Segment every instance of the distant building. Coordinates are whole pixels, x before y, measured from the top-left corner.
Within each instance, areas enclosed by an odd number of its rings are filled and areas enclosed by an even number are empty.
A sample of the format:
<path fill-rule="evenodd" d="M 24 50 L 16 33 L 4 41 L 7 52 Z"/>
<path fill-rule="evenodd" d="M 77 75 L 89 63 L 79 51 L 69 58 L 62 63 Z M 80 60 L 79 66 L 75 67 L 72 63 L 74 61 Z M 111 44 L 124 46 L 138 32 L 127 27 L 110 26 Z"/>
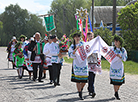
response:
<path fill-rule="evenodd" d="M 100 25 L 101 21 L 102 20 L 104 24 L 108 25 L 112 24 L 113 19 L 112 21 L 113 16 L 112 18 L 113 14 L 113 6 L 94 6 L 94 24 L 98 26 Z M 121 9 L 125 7 L 126 6 L 116 6 L 116 18 L 118 15 L 117 14 L 120 10 Z M 92 21 L 92 8 L 91 6 L 90 14 L 90 18 Z"/>
<path fill-rule="evenodd" d="M 138 1 L 136 0 L 134 0 L 126 4 L 126 6 L 129 5 L 133 4 Z"/>

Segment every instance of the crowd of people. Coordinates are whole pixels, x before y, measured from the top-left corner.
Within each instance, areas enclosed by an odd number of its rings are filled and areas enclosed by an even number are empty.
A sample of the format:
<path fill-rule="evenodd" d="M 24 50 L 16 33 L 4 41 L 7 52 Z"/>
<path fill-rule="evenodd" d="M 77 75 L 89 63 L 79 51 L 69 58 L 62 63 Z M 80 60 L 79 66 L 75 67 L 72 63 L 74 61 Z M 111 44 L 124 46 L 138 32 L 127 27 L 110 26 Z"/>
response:
<path fill-rule="evenodd" d="M 29 75 L 29 79 L 35 81 L 38 79 L 38 82 L 43 82 L 42 79 L 47 77 L 46 76 L 46 71 L 49 71 L 49 76 L 50 82 L 48 83 L 53 84 L 54 84 L 55 88 L 57 85 L 60 86 L 60 73 L 63 61 L 62 52 L 61 54 L 59 46 L 58 44 L 56 35 L 51 35 L 47 36 L 42 40 L 41 41 L 41 36 L 39 32 L 36 32 L 34 36 L 29 39 L 29 41 L 26 41 L 26 37 L 25 35 L 21 35 L 19 39 L 19 41 L 17 41 L 15 36 L 13 36 L 13 37 L 7 48 L 8 56 L 8 60 L 12 62 L 13 68 L 13 69 L 17 69 L 18 76 L 21 80 L 22 76 L 23 78 L 24 70 L 27 70 Z M 99 63 L 97 57 L 98 59 L 99 54 L 97 53 L 93 53 L 86 59 L 80 64 L 77 58 L 76 57 L 76 52 L 80 47 L 84 45 L 85 42 L 81 41 L 80 34 L 76 32 L 73 36 L 73 42 L 71 46 L 69 47 L 68 54 L 70 58 L 73 58 L 72 69 L 71 77 L 71 81 L 76 83 L 76 87 L 78 92 L 79 97 L 82 101 L 84 99 L 82 94 L 85 84 L 88 83 L 88 89 L 89 95 L 93 98 L 94 98 L 96 94 L 94 85 L 95 77 L 97 73 L 97 72 L 101 72 L 101 67 L 100 69 L 97 63 Z M 125 82 L 124 67 L 122 61 L 126 61 L 127 59 L 127 53 L 124 47 L 122 47 L 123 41 L 123 40 L 120 36 L 116 35 L 114 37 L 114 42 L 115 46 L 111 48 L 120 59 L 114 63 L 111 63 L 110 68 L 111 72 L 113 68 L 117 73 L 118 68 L 122 73 L 121 79 L 110 77 L 110 83 L 113 84 L 115 93 L 114 95 L 116 99 L 120 100 L 120 98 L 118 94 L 118 91 L 121 85 Z M 94 37 L 94 33 L 88 31 L 87 36 L 88 42 L 92 40 Z M 83 73 L 79 74 L 80 73 L 76 73 L 76 69 L 79 70 L 83 70 Z M 37 73 L 39 70 L 39 76 L 37 79 Z M 33 72 L 33 78 L 30 77 Z"/>

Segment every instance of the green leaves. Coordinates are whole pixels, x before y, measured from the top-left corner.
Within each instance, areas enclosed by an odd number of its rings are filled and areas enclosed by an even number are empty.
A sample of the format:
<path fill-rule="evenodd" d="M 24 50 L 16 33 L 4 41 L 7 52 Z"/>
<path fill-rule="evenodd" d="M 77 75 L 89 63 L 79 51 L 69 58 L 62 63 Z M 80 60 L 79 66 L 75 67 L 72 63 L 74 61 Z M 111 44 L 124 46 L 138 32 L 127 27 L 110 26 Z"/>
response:
<path fill-rule="evenodd" d="M 138 50 L 137 40 L 138 36 L 138 2 L 137 2 L 133 5 L 134 4 L 129 5 L 124 8 L 123 7 L 119 13 L 118 12 L 119 18 L 118 16 L 118 21 L 122 29 L 122 31 L 120 32 L 125 41 L 127 50 L 134 49 L 134 50 Z"/>
<path fill-rule="evenodd" d="M 0 37 L 6 38 L 4 39 L 6 40 L 1 40 L 0 44 L 3 45 L 7 45 L 11 39 L 14 34 L 17 38 L 22 34 L 23 34 L 29 38 L 34 35 L 34 33 L 38 31 L 39 32 L 40 32 L 43 37 L 45 33 L 45 28 L 44 28 L 42 19 L 38 17 L 34 14 L 30 14 L 26 9 L 22 9 L 18 4 L 14 5 L 13 6 L 12 4 L 7 7 L 6 7 L 4 12 L 0 15 L 0 19 L 3 23 L 3 30 L 2 34 L 0 31 Z"/>
<path fill-rule="evenodd" d="M 109 45 L 111 45 L 113 40 L 112 32 L 108 29 L 106 27 L 105 29 L 101 28 L 100 29 L 96 29 L 94 32 L 94 35 L 95 37 L 99 35 L 100 36 L 102 37 L 105 42 Z"/>

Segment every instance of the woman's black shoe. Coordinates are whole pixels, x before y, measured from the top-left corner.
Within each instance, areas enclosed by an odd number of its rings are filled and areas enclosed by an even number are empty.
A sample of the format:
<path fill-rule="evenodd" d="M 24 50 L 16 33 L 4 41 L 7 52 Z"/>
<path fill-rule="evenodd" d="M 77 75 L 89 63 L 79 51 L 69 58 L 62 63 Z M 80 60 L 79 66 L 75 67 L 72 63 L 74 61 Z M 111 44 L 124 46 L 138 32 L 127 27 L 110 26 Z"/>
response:
<path fill-rule="evenodd" d="M 92 94 L 92 98 L 94 98 L 96 94 L 94 91 Z"/>
<path fill-rule="evenodd" d="M 115 94 L 114 94 L 117 100 L 120 100 L 118 93 L 119 92 L 115 92 Z"/>
<path fill-rule="evenodd" d="M 79 92 L 79 96 L 81 100 L 85 100 L 84 99 L 82 96 L 82 92 L 83 91 Z"/>

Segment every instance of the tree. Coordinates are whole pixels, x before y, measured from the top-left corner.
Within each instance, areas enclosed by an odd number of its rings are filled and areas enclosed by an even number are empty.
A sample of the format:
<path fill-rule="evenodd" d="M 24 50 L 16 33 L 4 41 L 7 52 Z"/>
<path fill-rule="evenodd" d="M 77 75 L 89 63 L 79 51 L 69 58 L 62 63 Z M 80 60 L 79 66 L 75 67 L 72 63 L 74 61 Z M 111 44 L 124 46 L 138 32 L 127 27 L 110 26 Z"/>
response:
<path fill-rule="evenodd" d="M 128 6 L 125 6 L 127 7 L 121 9 L 121 11 L 117 14 L 119 15 L 118 19 L 119 25 L 120 23 L 121 29 L 122 29 L 121 34 L 124 39 L 127 46 L 126 47 L 129 51 L 130 49 L 137 50 L 138 50 L 138 43 L 137 45 L 138 37 L 138 3 L 137 1 L 134 5 L 132 4 Z"/>
<path fill-rule="evenodd" d="M 23 34 L 27 36 L 29 38 L 34 35 L 34 33 L 38 31 L 39 32 L 44 36 L 45 32 L 45 29 L 43 25 L 43 20 L 40 18 L 36 16 L 38 15 L 27 13 L 29 12 L 25 9 L 21 9 L 21 8 L 18 4 L 14 5 L 11 4 L 10 6 L 6 7 L 4 12 L 0 15 L 0 19 L 3 23 L 3 34 L 0 33 L 1 37 L 3 35 L 5 37 L 5 41 L 2 41 L 2 45 L 7 45 L 10 40 L 14 34 L 17 38 L 22 34 Z"/>
<path fill-rule="evenodd" d="M 94 35 L 95 37 L 99 35 L 99 37 L 100 35 L 102 39 L 109 45 L 111 45 L 113 40 L 112 32 L 108 29 L 106 27 L 105 29 L 101 28 L 100 29 L 96 29 L 94 32 Z"/>
<path fill-rule="evenodd" d="M 70 33 L 70 30 L 76 27 L 76 21 L 75 16 L 74 14 L 76 13 L 76 9 L 80 9 L 80 7 L 86 8 L 86 7 L 85 3 L 86 4 L 88 3 L 84 0 L 53 0 L 52 4 L 51 5 L 51 11 L 50 9 L 49 13 L 55 13 L 56 18 L 55 16 L 56 28 L 58 37 L 61 37 L 65 32 L 68 37 Z M 54 31 L 51 33 L 55 33 Z M 90 7 L 87 7 L 88 8 L 90 9 Z"/>

